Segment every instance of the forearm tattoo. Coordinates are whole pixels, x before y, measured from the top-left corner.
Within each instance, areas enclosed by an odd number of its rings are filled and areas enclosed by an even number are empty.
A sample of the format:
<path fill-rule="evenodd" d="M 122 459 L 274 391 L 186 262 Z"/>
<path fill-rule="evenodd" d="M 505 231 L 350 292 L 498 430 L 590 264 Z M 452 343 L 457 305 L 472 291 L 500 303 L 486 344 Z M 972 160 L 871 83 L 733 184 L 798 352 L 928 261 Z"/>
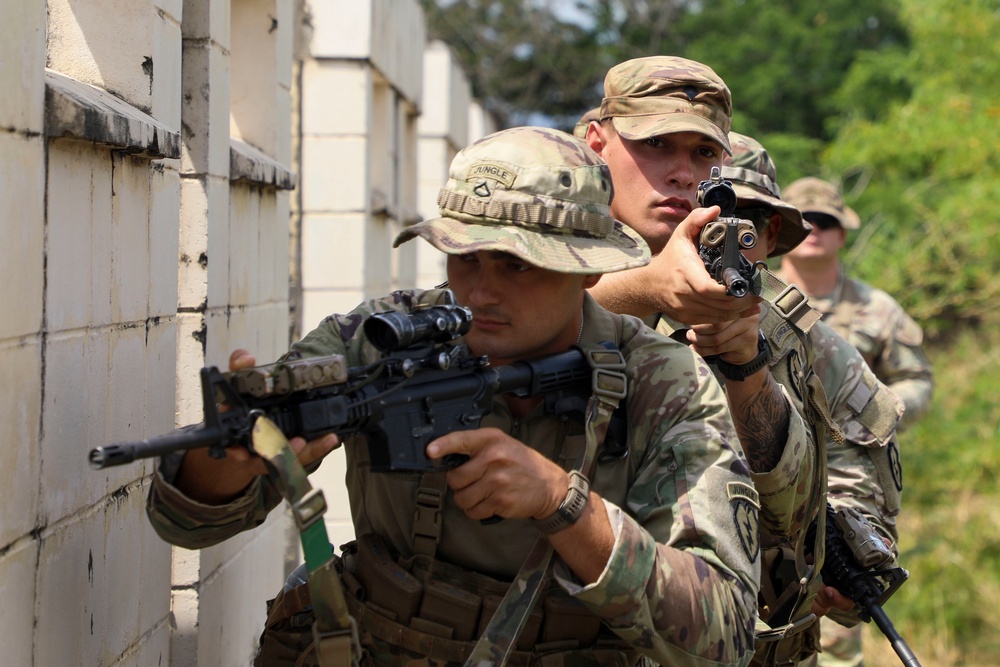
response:
<path fill-rule="evenodd" d="M 788 437 L 789 421 L 789 409 L 783 395 L 778 389 L 773 377 L 768 373 L 764 384 L 761 390 L 734 412 L 737 431 L 751 470 L 756 473 L 764 473 L 773 470 L 780 460 Z"/>

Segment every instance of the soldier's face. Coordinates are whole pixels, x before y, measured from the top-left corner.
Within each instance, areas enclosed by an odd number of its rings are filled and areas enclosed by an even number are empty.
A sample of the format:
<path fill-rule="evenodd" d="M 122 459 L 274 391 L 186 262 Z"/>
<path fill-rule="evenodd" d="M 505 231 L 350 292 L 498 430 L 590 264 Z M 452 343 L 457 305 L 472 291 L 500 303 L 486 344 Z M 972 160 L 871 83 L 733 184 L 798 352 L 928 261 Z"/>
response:
<path fill-rule="evenodd" d="M 615 192 L 611 207 L 612 214 L 640 234 L 655 253 L 661 251 L 675 228 L 697 205 L 697 187 L 700 182 L 709 179 L 712 166 L 721 166 L 724 153 L 722 147 L 698 132 L 679 132 L 639 141 L 627 140 L 618 135 L 610 123 L 592 123 L 587 136 L 588 143 L 609 165 Z"/>
<path fill-rule="evenodd" d="M 808 237 L 788 253 L 788 257 L 793 260 L 816 261 L 832 261 L 836 259 L 840 250 L 845 245 L 846 237 L 846 231 L 838 225 L 821 227 L 819 224 L 813 223 L 811 232 Z"/>
<path fill-rule="evenodd" d="M 564 351 L 577 342 L 584 290 L 596 284 L 600 277 L 559 273 L 534 266 L 512 255 L 500 252 L 482 251 L 463 255 L 449 255 L 447 261 L 448 282 L 459 303 L 470 308 L 473 313 L 472 329 L 464 339 L 475 355 L 489 355 L 491 364 L 502 365 L 516 360 Z"/>

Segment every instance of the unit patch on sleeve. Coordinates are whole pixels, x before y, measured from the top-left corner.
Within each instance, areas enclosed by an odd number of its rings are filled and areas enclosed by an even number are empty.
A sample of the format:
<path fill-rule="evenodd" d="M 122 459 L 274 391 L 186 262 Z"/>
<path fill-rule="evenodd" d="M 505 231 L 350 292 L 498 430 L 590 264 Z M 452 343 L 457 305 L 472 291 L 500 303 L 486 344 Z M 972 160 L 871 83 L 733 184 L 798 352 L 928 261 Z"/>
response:
<path fill-rule="evenodd" d="M 749 560 L 753 561 L 757 558 L 760 546 L 760 532 L 758 520 L 759 498 L 758 494 L 752 485 L 742 482 L 732 481 L 727 484 L 727 494 L 732 507 L 736 531 L 740 539 L 744 551 Z"/>

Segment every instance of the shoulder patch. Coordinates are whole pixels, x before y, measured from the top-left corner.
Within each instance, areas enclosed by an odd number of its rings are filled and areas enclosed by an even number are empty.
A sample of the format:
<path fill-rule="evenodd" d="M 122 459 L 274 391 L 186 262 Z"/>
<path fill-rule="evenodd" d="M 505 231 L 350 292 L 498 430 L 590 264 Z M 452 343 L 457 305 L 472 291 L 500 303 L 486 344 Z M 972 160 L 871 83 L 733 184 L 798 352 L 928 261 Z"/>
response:
<path fill-rule="evenodd" d="M 756 490 L 749 484 L 737 481 L 732 481 L 727 484 L 727 495 L 733 510 L 733 516 L 735 527 L 745 554 L 750 561 L 756 560 L 759 554 L 760 544 L 760 531 L 758 519 L 759 496 Z"/>

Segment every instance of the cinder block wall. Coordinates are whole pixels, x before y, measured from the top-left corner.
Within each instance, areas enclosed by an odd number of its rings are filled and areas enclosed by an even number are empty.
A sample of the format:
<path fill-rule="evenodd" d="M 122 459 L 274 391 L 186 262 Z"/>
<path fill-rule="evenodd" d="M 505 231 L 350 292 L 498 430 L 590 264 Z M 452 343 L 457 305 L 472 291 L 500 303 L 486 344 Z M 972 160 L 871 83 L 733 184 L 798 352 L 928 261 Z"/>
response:
<path fill-rule="evenodd" d="M 297 550 L 283 511 L 256 533 L 201 552 L 175 550 L 155 536 L 143 512 L 153 464 L 147 461 L 101 471 L 88 469 L 87 451 L 110 442 L 141 440 L 202 419 L 196 371 L 206 363 L 224 365 L 231 349 L 241 345 L 269 358 L 288 344 L 288 223 L 289 213 L 292 0 L 53 0 L 5 3 L 0 28 L 0 78 L 0 184 L 1 291 L 0 362 L 9 374 L 0 395 L 4 447 L 0 448 L 0 569 L 2 665 L 247 665 L 263 621 L 263 603 L 279 586 Z M 236 25 L 241 39 L 229 39 Z"/>

